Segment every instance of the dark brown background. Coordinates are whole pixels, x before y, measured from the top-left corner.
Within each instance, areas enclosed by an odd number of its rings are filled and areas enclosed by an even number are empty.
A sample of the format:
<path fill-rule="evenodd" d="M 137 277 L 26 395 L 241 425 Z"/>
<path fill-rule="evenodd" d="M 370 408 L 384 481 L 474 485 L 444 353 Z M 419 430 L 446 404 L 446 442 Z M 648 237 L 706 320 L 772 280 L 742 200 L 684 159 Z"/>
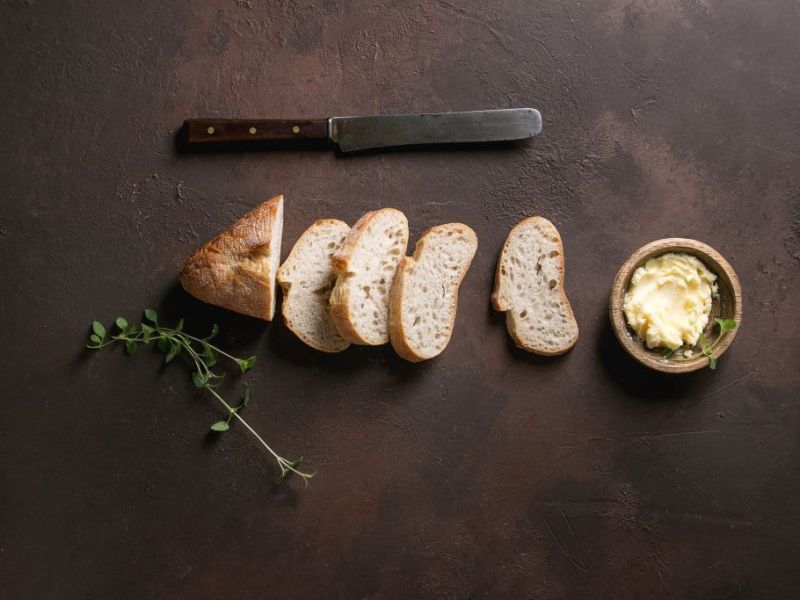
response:
<path fill-rule="evenodd" d="M 796 597 L 800 586 L 798 290 L 800 263 L 800 6 L 792 1 L 663 0 L 450 2 L 165 2 L 5 0 L 0 9 L 0 143 L 3 374 L 0 432 L 0 598 L 332 598 Z M 391 205 L 407 212 L 414 238 L 429 225 L 461 219 L 477 230 L 481 247 L 462 290 L 459 317 L 450 347 L 439 359 L 418 366 L 402 362 L 387 348 L 353 348 L 336 357 L 305 349 L 279 322 L 269 325 L 199 304 L 176 287 L 176 273 L 194 247 L 276 192 L 286 195 L 285 256 L 303 229 L 322 216 L 354 221 L 366 210 Z M 615 270 L 636 247 L 667 235 L 697 238 L 717 248 L 737 269 L 745 291 L 744 326 L 717 371 L 665 378 L 636 366 L 617 346 L 607 320 L 607 296 Z M 174 131 L 187 116 L 309 116 L 535 106 L 544 113 L 544 134 L 519 148 L 395 152 L 345 157 L 322 151 L 188 155 L 175 152 Z M 212 399 L 195 393 L 182 365 L 164 369 L 150 352 L 130 360 L 117 350 L 89 355 L 80 351 L 91 319 L 136 318 L 148 304 L 200 334 L 219 321 L 225 348 L 260 359 L 249 380 L 255 396 L 246 416 L 281 451 L 319 472 L 306 491 L 297 480 L 276 488 L 273 464 L 240 428 L 214 442 L 205 433 L 219 414 Z M 581 341 L 565 358 L 540 359 L 515 350 L 488 301 L 498 251 L 512 224 L 533 213 L 551 218 L 566 240 L 567 286 L 581 329 Z"/>

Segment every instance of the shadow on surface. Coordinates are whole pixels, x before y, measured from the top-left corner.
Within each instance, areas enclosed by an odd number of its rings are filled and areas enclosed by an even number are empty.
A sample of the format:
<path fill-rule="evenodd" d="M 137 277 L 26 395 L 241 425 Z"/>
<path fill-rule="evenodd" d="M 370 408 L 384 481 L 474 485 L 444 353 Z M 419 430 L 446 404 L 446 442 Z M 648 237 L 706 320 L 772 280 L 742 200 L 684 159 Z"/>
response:
<path fill-rule="evenodd" d="M 601 365 L 611 380 L 628 395 L 647 400 L 672 400 L 686 396 L 702 379 L 702 370 L 684 374 L 668 374 L 650 369 L 641 364 L 628 354 L 616 338 L 609 319 L 605 317 L 596 343 Z"/>
<path fill-rule="evenodd" d="M 213 324 L 219 325 L 220 333 L 217 340 L 233 347 L 248 346 L 258 340 L 269 327 L 269 322 L 246 316 L 202 302 L 189 294 L 183 289 L 179 282 L 175 281 L 164 293 L 157 309 L 164 323 L 170 326 L 175 325 L 180 318 L 184 318 L 186 331 L 197 337 L 204 337 L 208 335 Z"/>
<path fill-rule="evenodd" d="M 399 357 L 389 343 L 379 346 L 361 346 L 354 344 L 342 352 L 334 353 L 322 352 L 312 348 L 300 340 L 285 324 L 282 317 L 277 313 L 269 332 L 270 350 L 280 357 L 294 364 L 311 366 L 320 370 L 352 373 L 371 368 L 382 368 L 394 375 L 399 382 L 409 381 L 421 375 L 431 361 L 424 361 L 420 363 L 412 363 Z"/>
<path fill-rule="evenodd" d="M 90 329 L 87 328 L 85 339 L 82 346 L 75 352 L 72 359 L 69 363 L 69 366 L 74 369 L 78 369 L 84 365 L 98 351 L 86 347 L 86 345 L 89 341 Z"/>
<path fill-rule="evenodd" d="M 492 142 L 462 143 L 446 143 L 375 148 L 348 152 L 341 151 L 336 143 L 328 140 L 286 140 L 198 143 L 192 144 L 188 143 L 188 130 L 184 124 L 174 133 L 174 148 L 177 154 L 189 155 L 227 153 L 313 151 L 330 151 L 340 158 L 346 158 L 391 153 L 429 153 L 452 152 L 471 152 L 493 150 L 511 151 L 526 147 L 531 140 L 519 140 Z"/>
<path fill-rule="evenodd" d="M 559 364 L 561 359 L 567 354 L 551 356 L 541 355 L 519 348 L 515 343 L 508 330 L 506 313 L 494 310 L 490 303 L 488 307 L 488 316 L 490 321 L 493 326 L 502 328 L 506 339 L 505 346 L 507 353 L 513 360 L 543 367 L 547 367 L 551 365 L 555 366 Z"/>

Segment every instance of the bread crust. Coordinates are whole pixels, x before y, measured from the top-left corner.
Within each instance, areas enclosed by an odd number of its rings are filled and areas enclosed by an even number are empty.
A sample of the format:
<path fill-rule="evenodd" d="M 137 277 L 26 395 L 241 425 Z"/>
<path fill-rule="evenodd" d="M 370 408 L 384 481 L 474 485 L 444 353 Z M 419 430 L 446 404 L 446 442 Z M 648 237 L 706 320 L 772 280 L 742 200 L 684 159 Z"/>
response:
<path fill-rule="evenodd" d="M 350 263 L 370 224 L 382 215 L 389 213 L 397 213 L 398 218 L 406 219 L 402 212 L 393 208 L 385 208 L 365 213 L 353 226 L 344 242 L 334 255 L 332 261 L 333 267 L 337 275 L 337 280 L 330 298 L 330 314 L 336 328 L 341 336 L 353 343 L 361 345 L 374 345 L 362 336 L 355 325 L 351 309 L 351 295 L 352 287 L 348 280 L 351 274 L 349 270 Z"/>
<path fill-rule="evenodd" d="M 329 225 L 341 226 L 350 229 L 346 222 L 336 219 L 321 219 L 316 221 L 308 228 L 303 233 L 293 247 L 289 255 L 278 271 L 277 278 L 277 282 L 283 290 L 282 310 L 284 321 L 287 327 L 300 339 L 309 346 L 320 351 L 330 353 L 337 353 L 349 348 L 350 342 L 345 340 L 345 343 L 335 346 L 322 346 L 304 333 L 303 329 L 295 324 L 288 315 L 292 312 L 289 309 L 294 297 L 290 292 L 292 283 L 285 278 L 286 268 L 292 265 L 297 259 L 294 251 L 298 248 L 300 239 L 311 232 L 314 228 Z"/>
<path fill-rule="evenodd" d="M 478 242 L 477 236 L 473 229 L 463 223 L 449 223 L 428 228 L 422 235 L 417 243 L 412 257 L 407 256 L 402 258 L 395 276 L 390 295 L 389 326 L 389 335 L 391 344 L 399 356 L 411 362 L 419 362 L 433 358 L 440 353 L 431 356 L 423 355 L 415 351 L 411 346 L 403 324 L 403 317 L 406 296 L 404 292 L 407 278 L 424 251 L 429 234 L 455 227 L 463 229 L 465 234 L 474 239 L 474 250 L 471 258 L 462 265 L 458 275 L 450 301 L 450 308 L 451 318 L 448 326 L 448 330 L 451 337 L 455 323 L 460 287 L 468 271 L 477 250 Z M 450 342 L 448 337 L 445 348 Z"/>
<path fill-rule="evenodd" d="M 273 229 L 276 225 L 282 228 L 282 215 L 283 195 L 278 195 L 264 202 L 240 218 L 227 229 L 203 245 L 186 262 L 179 276 L 180 282 L 186 291 L 202 301 L 246 315 L 270 321 L 274 317 L 275 305 L 275 274 L 269 266 L 266 273 L 254 269 L 254 260 L 264 260 L 266 255 L 276 252 L 280 255 L 280 247 L 274 247 Z"/>
<path fill-rule="evenodd" d="M 523 220 L 513 227 L 507 237 L 498 259 L 495 275 L 495 287 L 491 299 L 492 305 L 495 310 L 502 312 L 507 312 L 506 321 L 508 331 L 516 346 L 527 351 L 546 356 L 556 356 L 564 354 L 573 348 L 579 337 L 579 332 L 572 308 L 564 290 L 565 268 L 565 255 L 561 237 L 556 227 L 548 220 L 540 216 L 533 216 Z M 571 344 L 557 350 L 550 350 L 541 346 L 526 343 L 518 333 L 510 312 L 513 307 L 504 296 L 504 277 L 501 272 L 504 257 L 508 250 L 514 235 L 520 228 L 539 223 L 555 232 L 553 242 L 557 244 L 560 256 L 558 288 L 562 302 L 572 322 L 576 323 L 576 335 Z"/>
<path fill-rule="evenodd" d="M 414 257 L 405 256 L 401 258 L 392 286 L 390 294 L 389 325 L 389 337 L 391 345 L 399 356 L 411 362 L 419 362 L 425 359 L 411 348 L 407 340 L 402 322 L 404 291 L 407 273 L 412 269 L 416 261 Z M 417 250 L 414 255 L 417 256 Z"/>

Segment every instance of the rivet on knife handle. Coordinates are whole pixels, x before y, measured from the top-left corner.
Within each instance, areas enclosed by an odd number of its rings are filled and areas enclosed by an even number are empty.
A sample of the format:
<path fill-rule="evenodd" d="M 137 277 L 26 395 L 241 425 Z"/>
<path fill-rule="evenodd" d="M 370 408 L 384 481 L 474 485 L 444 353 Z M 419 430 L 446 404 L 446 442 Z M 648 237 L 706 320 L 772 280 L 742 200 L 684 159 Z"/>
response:
<path fill-rule="evenodd" d="M 255 141 L 316 140 L 328 140 L 328 119 L 189 119 L 184 122 L 187 129 L 187 142 L 192 143 L 221 143 Z"/>

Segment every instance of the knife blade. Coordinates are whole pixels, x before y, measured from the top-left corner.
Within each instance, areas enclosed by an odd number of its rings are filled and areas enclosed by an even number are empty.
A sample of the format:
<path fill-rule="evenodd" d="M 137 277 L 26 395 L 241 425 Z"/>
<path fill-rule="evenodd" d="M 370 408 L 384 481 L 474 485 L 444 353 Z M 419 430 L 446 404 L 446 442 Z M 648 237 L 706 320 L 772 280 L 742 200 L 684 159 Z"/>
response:
<path fill-rule="evenodd" d="M 185 122 L 188 144 L 209 144 L 253 141 L 328 140 L 337 145 L 342 152 L 350 152 L 389 147 L 415 145 L 483 143 L 523 140 L 539 134 L 543 125 L 539 110 L 529 108 L 505 109 L 439 113 L 333 117 L 326 119 L 190 119 Z"/>

